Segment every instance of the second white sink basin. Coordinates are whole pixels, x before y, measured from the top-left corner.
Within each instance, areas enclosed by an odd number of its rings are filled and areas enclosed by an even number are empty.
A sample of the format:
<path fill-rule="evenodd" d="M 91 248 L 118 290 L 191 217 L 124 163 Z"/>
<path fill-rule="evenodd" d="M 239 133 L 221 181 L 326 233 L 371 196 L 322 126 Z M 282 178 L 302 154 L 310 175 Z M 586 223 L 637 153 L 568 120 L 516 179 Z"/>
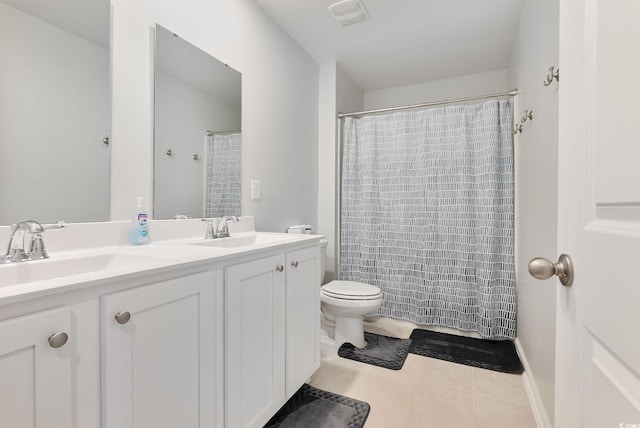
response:
<path fill-rule="evenodd" d="M 295 239 L 286 234 L 255 233 L 255 234 L 233 236 L 226 238 L 219 238 L 200 241 L 190 244 L 193 245 L 222 248 L 236 248 L 252 246 L 256 246 L 278 242 L 286 241 Z"/>
<path fill-rule="evenodd" d="M 44 260 L 38 260 L 0 265 L 0 287 L 38 281 L 53 279 L 68 276 L 112 269 L 119 269 L 147 264 L 163 260 L 165 258 L 145 255 L 125 253 L 106 253 L 79 257 L 59 258 L 52 258 Z"/>

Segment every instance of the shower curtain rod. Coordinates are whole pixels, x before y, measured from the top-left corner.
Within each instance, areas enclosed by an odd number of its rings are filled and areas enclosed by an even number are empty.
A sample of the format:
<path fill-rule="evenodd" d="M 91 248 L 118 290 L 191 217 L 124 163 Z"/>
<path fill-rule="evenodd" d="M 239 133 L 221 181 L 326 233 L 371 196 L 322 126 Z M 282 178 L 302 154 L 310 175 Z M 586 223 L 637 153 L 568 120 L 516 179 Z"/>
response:
<path fill-rule="evenodd" d="M 510 91 L 486 95 L 456 99 L 439 101 L 426 103 L 402 106 L 385 108 L 372 110 L 348 113 L 338 113 L 338 119 L 354 116 L 358 116 L 377 113 L 394 111 L 415 108 L 434 106 L 455 103 L 498 97 L 505 96 L 515 96 L 517 93 L 517 88 Z"/>
<path fill-rule="evenodd" d="M 211 131 L 206 131 L 206 135 L 210 137 L 214 135 L 218 135 L 229 134 L 237 133 L 241 132 L 241 129 L 228 129 L 230 130 Z"/>

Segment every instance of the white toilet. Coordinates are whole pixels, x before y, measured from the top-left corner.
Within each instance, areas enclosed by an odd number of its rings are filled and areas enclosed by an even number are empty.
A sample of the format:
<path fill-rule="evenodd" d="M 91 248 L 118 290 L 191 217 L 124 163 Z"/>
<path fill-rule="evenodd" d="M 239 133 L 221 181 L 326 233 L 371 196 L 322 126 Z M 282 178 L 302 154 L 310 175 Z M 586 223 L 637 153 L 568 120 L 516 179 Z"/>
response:
<path fill-rule="evenodd" d="M 344 343 L 348 342 L 359 348 L 366 347 L 364 336 L 363 320 L 364 316 L 376 311 L 383 302 L 383 293 L 378 287 L 360 282 L 335 280 L 321 287 L 321 302 L 323 334 L 323 344 L 336 349 Z M 322 259 L 326 257 L 326 242 L 321 241 L 322 249 Z"/>

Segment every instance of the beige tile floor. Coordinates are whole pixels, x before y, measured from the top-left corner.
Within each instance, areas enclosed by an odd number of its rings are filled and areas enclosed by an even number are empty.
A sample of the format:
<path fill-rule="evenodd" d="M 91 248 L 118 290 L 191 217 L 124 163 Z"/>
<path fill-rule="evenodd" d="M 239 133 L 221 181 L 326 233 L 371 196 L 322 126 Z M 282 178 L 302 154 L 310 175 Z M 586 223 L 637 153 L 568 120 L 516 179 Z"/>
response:
<path fill-rule="evenodd" d="M 537 427 L 530 407 L 521 376 L 490 371 L 416 355 L 409 354 L 402 369 L 397 371 L 377 367 L 334 356 L 323 356 L 321 367 L 309 381 L 312 386 L 369 403 L 371 410 L 364 428 L 420 428 L 457 427 L 492 428 Z M 405 335 L 394 335 L 401 338 Z"/>

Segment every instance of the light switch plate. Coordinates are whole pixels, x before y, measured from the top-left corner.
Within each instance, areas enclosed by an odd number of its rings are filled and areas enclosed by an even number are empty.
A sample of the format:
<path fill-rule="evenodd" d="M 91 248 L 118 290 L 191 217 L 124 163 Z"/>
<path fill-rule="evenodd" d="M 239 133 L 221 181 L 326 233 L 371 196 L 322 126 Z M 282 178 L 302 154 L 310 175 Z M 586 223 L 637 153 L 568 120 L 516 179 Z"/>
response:
<path fill-rule="evenodd" d="M 251 183 L 251 199 L 256 200 L 256 199 L 260 199 L 261 195 L 261 188 L 260 181 L 258 180 L 252 180 Z"/>

